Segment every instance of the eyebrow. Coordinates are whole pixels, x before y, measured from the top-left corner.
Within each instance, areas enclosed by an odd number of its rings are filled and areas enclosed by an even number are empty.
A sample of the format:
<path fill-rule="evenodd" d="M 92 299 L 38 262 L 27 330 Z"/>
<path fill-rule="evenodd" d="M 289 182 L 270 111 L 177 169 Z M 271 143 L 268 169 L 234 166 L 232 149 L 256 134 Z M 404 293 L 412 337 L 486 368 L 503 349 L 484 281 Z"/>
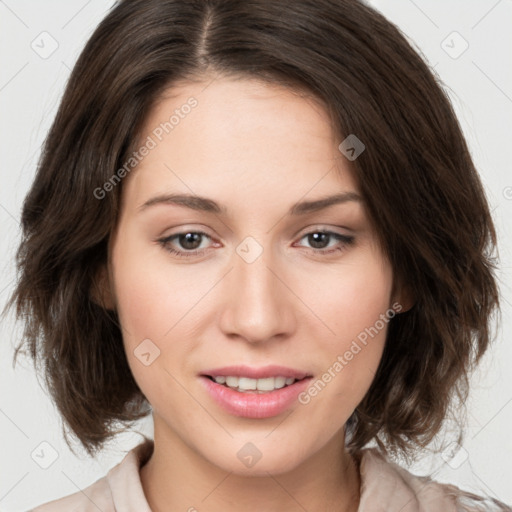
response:
<path fill-rule="evenodd" d="M 152 206 L 164 204 L 183 206 L 194 210 L 224 215 L 228 214 L 227 208 L 218 204 L 218 203 L 211 199 L 190 194 L 163 194 L 149 199 L 138 208 L 139 211 L 143 211 Z M 356 202 L 362 202 L 361 196 L 354 192 L 346 192 L 310 201 L 302 201 L 298 202 L 291 207 L 288 214 L 292 216 L 302 215 L 322 210 L 336 204 L 341 204 L 353 201 Z"/>

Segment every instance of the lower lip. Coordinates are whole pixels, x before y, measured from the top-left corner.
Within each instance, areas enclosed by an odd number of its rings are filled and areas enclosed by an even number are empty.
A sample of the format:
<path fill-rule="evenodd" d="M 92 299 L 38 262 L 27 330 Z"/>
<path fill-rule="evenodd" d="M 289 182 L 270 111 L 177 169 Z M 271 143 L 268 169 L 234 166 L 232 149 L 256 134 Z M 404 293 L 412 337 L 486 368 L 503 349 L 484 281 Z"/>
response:
<path fill-rule="evenodd" d="M 279 415 L 286 410 L 296 401 L 299 394 L 306 389 L 312 377 L 307 377 L 288 386 L 275 390 L 263 393 L 239 392 L 223 385 L 217 383 L 205 376 L 201 376 L 202 382 L 213 399 L 225 410 L 232 415 L 241 417 L 258 419 L 267 418 Z"/>

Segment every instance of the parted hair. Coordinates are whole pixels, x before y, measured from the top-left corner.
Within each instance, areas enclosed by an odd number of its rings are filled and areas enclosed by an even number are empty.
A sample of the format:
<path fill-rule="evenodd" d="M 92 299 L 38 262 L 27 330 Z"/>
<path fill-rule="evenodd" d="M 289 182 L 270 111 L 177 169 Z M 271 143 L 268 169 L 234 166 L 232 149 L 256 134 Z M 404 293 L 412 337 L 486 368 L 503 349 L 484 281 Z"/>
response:
<path fill-rule="evenodd" d="M 66 430 L 76 437 L 91 456 L 101 449 L 105 442 L 151 413 L 151 407 L 130 373 L 116 311 L 104 307 L 93 298 L 99 269 L 107 263 L 109 238 L 117 223 L 123 184 L 122 180 L 105 193 L 97 194 L 132 154 L 148 113 L 164 91 L 177 83 L 216 75 L 258 79 L 308 93 L 324 105 L 339 143 L 352 134 L 365 144 L 364 152 L 346 164 L 353 170 L 370 219 L 393 270 L 394 286 L 405 285 L 414 299 L 410 309 L 394 316 L 389 322 L 384 350 L 374 381 L 346 424 L 348 452 L 356 453 L 373 441 L 382 452 L 408 456 L 432 442 L 451 414 L 456 421 L 469 391 L 469 376 L 493 340 L 491 322 L 500 305 L 495 272 L 496 235 L 485 193 L 444 84 L 394 23 L 360 0 L 125 0 L 117 3 L 94 31 L 74 66 L 52 125 L 44 143 L 35 178 L 22 206 L 22 236 L 16 257 L 17 279 L 9 304 L 25 327 L 14 354 L 14 365 L 20 351 L 33 361 L 62 417 L 65 438 L 70 446 Z"/>

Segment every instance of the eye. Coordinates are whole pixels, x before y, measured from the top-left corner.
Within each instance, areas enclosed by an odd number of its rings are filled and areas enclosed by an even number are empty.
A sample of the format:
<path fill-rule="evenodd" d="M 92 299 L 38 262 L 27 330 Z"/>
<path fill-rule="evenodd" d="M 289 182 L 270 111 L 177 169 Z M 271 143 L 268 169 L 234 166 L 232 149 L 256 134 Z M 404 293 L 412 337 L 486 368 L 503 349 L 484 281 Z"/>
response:
<path fill-rule="evenodd" d="M 204 238 L 212 239 L 209 235 L 201 231 L 184 231 L 186 232 L 177 233 L 167 237 L 158 240 L 159 243 L 169 252 L 179 257 L 188 257 L 201 255 L 205 252 L 205 248 L 200 246 Z M 181 247 L 182 251 L 173 247 L 173 242 Z"/>
<path fill-rule="evenodd" d="M 322 255 L 326 255 L 341 251 L 355 242 L 355 236 L 349 236 L 334 232 L 325 230 L 317 230 L 308 233 L 301 237 L 301 240 L 306 238 L 314 253 Z M 324 250 L 329 247 L 333 250 Z M 334 242 L 334 245 L 329 243 Z"/>
<path fill-rule="evenodd" d="M 212 239 L 207 233 L 200 231 L 186 231 L 174 234 L 164 238 L 156 240 L 164 249 L 175 256 L 184 258 L 203 255 L 208 249 L 201 243 L 206 239 Z M 332 231 L 322 230 L 317 230 L 305 234 L 299 240 L 306 239 L 311 246 L 311 250 L 316 254 L 327 255 L 340 251 L 353 244 L 355 240 L 354 236 L 343 235 Z M 331 250 L 324 249 L 331 247 Z"/>

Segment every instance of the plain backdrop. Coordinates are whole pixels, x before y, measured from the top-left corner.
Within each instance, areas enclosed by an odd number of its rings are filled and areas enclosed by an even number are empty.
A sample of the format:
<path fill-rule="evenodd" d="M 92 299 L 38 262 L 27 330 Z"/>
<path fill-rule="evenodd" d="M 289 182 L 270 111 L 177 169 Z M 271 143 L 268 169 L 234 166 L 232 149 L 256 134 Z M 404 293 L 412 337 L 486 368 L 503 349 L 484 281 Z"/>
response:
<path fill-rule="evenodd" d="M 508 0 L 375 0 L 369 2 L 399 27 L 440 77 L 454 105 L 486 189 L 499 233 L 501 267 L 502 321 L 493 347 L 472 379 L 466 440 L 463 447 L 455 447 L 452 459 L 442 454 L 427 458 L 408 469 L 419 474 L 432 473 L 435 479 L 452 483 L 468 490 L 483 491 L 511 505 L 512 442 L 509 435 L 512 430 L 512 348 L 511 263 L 512 175 L 511 171 L 512 71 L 512 2 Z M 1 229 L 0 308 L 12 291 L 15 277 L 14 254 L 19 238 L 19 221 L 22 202 L 34 175 L 40 148 L 54 115 L 71 69 L 86 41 L 113 3 L 105 0 L 0 0 L 0 139 L 2 146 L 0 170 L 0 223 Z M 75 457 L 63 440 L 60 420 L 44 389 L 40 386 L 30 363 L 21 359 L 14 370 L 12 366 L 13 347 L 21 332 L 10 316 L 2 322 L 0 329 L 0 511 L 21 511 L 82 489 L 101 477 L 142 439 L 138 433 L 122 435 L 95 459 L 88 458 L 77 444 Z M 140 431 L 152 434 L 151 419 L 138 424 Z"/>

